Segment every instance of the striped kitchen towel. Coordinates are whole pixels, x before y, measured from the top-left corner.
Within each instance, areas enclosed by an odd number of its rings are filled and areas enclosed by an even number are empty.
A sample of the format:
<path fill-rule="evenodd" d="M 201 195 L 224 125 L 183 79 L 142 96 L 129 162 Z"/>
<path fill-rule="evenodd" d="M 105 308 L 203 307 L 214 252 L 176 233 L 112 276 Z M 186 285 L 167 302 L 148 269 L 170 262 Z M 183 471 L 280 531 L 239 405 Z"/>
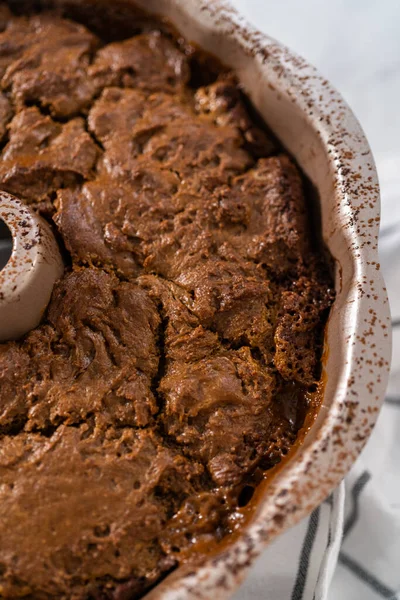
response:
<path fill-rule="evenodd" d="M 327 500 L 314 510 L 310 516 L 276 539 L 263 553 L 258 559 L 246 581 L 234 596 L 234 600 L 325 600 L 337 561 L 342 536 L 344 500 L 344 484 L 342 484 Z"/>

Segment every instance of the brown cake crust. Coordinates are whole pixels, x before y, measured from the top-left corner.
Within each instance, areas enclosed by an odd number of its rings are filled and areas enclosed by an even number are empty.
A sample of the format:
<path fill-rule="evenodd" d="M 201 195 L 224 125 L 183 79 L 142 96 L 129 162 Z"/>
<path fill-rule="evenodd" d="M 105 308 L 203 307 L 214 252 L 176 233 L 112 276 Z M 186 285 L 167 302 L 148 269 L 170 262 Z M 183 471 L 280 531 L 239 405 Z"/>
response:
<path fill-rule="evenodd" d="M 65 276 L 57 283 L 42 324 L 19 341 L 0 344 L 0 596 L 5 598 L 125 600 L 138 597 L 202 545 L 217 542 L 241 524 L 242 489 L 252 487 L 289 451 L 303 423 L 309 399 L 319 380 L 323 326 L 333 298 L 328 268 L 315 244 L 302 182 L 297 167 L 271 136 L 253 122 L 234 76 L 223 72 L 211 85 L 195 87 L 191 78 L 192 58 L 155 25 L 131 38 L 106 44 L 84 26 L 51 13 L 16 17 L 0 5 L 0 89 L 1 188 L 20 196 L 50 221 L 66 252 Z"/>

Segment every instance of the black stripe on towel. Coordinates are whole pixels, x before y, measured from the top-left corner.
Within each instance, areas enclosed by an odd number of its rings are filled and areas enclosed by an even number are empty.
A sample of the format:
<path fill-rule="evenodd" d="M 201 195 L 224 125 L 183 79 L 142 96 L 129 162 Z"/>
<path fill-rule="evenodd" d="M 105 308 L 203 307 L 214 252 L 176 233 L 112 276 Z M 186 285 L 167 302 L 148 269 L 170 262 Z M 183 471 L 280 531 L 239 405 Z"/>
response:
<path fill-rule="evenodd" d="M 397 319 L 393 319 L 391 324 L 393 329 L 394 328 L 395 328 L 400 326 L 400 318 L 395 318 Z"/>
<path fill-rule="evenodd" d="M 391 405 L 399 406 L 400 408 L 400 397 L 388 396 L 385 399 L 385 403 Z"/>
<path fill-rule="evenodd" d="M 332 524 L 334 519 L 334 515 L 333 506 L 334 500 L 333 493 L 331 493 L 331 495 L 326 498 L 324 502 L 330 506 L 330 512 L 329 523 L 328 534 L 327 545 L 325 550 L 324 555 L 327 555 L 330 550 L 331 545 L 332 541 Z M 313 595 L 313 599 L 311 600 L 316 600 L 316 590 L 315 590 Z M 316 588 L 318 587 L 319 579 L 320 574 L 317 579 Z"/>
<path fill-rule="evenodd" d="M 383 598 L 391 599 L 396 593 L 395 591 L 388 587 L 380 581 L 373 575 L 365 569 L 363 567 L 344 552 L 340 552 L 339 556 L 339 560 L 341 564 L 349 569 L 353 574 L 367 585 Z"/>
<path fill-rule="evenodd" d="M 306 582 L 311 552 L 318 528 L 320 516 L 320 507 L 317 507 L 310 516 L 307 530 L 302 547 L 296 579 L 292 593 L 291 600 L 302 600 Z"/>
<path fill-rule="evenodd" d="M 371 474 L 367 471 L 364 471 L 357 479 L 352 488 L 351 492 L 352 504 L 352 508 L 348 517 L 344 525 L 343 536 L 343 540 L 348 535 L 353 528 L 357 522 L 359 517 L 360 512 L 359 503 L 360 496 L 365 486 L 371 478 Z"/>

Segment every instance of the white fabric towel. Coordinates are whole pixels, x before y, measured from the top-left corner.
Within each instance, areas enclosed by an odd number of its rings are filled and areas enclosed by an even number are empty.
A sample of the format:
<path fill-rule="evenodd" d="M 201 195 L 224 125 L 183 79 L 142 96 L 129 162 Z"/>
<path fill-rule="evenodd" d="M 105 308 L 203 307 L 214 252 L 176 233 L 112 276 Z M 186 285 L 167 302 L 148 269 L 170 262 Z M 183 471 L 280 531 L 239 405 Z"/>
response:
<path fill-rule="evenodd" d="M 313 511 L 309 518 L 305 519 L 278 538 L 264 551 L 254 566 L 251 575 L 234 596 L 234 600 L 325 600 L 337 561 L 341 541 L 343 525 L 344 493 L 343 483 L 328 499 Z"/>

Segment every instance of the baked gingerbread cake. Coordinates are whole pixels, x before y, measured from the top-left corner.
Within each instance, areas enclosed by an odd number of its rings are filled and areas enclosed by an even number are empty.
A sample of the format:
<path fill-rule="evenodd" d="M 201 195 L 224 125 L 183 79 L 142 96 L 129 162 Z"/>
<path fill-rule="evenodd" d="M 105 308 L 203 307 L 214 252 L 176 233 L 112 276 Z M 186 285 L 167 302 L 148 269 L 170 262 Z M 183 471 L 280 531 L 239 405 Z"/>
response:
<path fill-rule="evenodd" d="M 0 594 L 1 598 L 122 600 L 138 598 L 200 547 L 212 546 L 240 527 L 253 490 L 291 449 L 313 404 L 320 376 L 324 324 L 333 298 L 331 277 L 302 177 L 293 161 L 256 118 L 235 77 L 225 69 L 199 78 L 207 61 L 197 59 L 198 51 L 149 20 L 127 39 L 104 40 L 82 24 L 55 13 L 14 14 L 3 4 L 0 10 L 0 187 L 32 205 L 51 225 L 65 256 L 65 276 L 57 283 L 41 325 L 20 340 L 0 344 Z"/>

